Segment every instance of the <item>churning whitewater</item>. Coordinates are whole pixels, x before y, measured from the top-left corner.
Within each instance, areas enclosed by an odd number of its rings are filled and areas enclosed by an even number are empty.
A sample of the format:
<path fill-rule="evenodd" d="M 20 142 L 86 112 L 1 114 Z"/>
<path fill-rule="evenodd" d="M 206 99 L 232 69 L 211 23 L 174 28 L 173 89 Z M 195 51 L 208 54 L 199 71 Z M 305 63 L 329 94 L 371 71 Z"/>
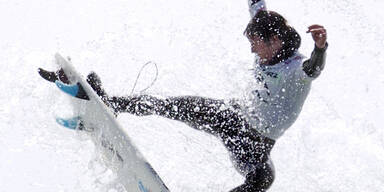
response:
<path fill-rule="evenodd" d="M 243 32 L 249 21 L 247 1 L 226 0 L 222 1 L 212 0 L 105 0 L 95 1 L 1 0 L 0 5 L 0 21 L 3 27 L 0 37 L 0 68 L 1 84 L 0 101 L 0 191 L 28 191 L 32 192 L 67 191 L 85 192 L 90 191 L 123 191 L 118 178 L 107 167 L 89 137 L 85 134 L 60 127 L 55 121 L 55 116 L 68 117 L 73 115 L 67 96 L 40 78 L 36 70 L 40 67 L 55 71 L 54 54 L 58 52 L 71 58 L 72 62 L 83 76 L 94 70 L 100 77 L 106 90 L 112 95 L 129 95 L 142 66 L 149 62 L 157 63 L 158 71 L 153 67 L 147 67 L 142 71 L 135 88 L 137 94 L 151 83 L 158 72 L 157 81 L 144 93 L 169 96 L 192 95 L 223 99 L 241 97 L 253 65 L 254 55 L 250 52 L 249 43 Z M 326 67 L 319 78 L 314 81 L 308 98 L 298 119 L 277 142 L 271 154 L 276 171 L 276 178 L 269 192 L 289 191 L 302 192 L 347 191 L 356 192 L 361 191 L 380 192 L 384 185 L 384 137 L 382 113 L 384 109 L 382 98 L 384 83 L 383 53 L 384 42 L 382 21 L 384 2 L 373 0 L 308 1 L 300 0 L 267 0 L 268 9 L 281 13 L 300 34 L 302 38 L 301 52 L 308 57 L 313 49 L 313 39 L 305 32 L 308 26 L 314 23 L 322 24 L 327 28 L 329 45 Z M 225 149 L 217 138 L 193 129 L 182 123 L 154 116 L 138 117 L 122 113 L 118 119 L 133 141 L 170 189 L 175 192 L 226 192 L 242 183 L 244 179 L 234 168 Z"/>

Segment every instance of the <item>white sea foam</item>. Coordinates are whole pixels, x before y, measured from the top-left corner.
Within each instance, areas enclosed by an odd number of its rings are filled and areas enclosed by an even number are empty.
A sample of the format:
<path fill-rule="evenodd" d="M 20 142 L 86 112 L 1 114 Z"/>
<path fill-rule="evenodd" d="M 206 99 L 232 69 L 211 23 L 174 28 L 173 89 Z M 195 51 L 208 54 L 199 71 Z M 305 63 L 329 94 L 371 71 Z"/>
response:
<path fill-rule="evenodd" d="M 160 74 L 156 83 L 147 93 L 161 95 L 197 95 L 215 98 L 225 98 L 240 97 L 244 81 L 248 78 L 248 69 L 252 67 L 253 58 L 247 41 L 242 32 L 249 19 L 247 1 L 187 0 L 104 0 L 96 1 L 0 0 L 0 22 L 2 26 L 0 38 L 0 191 L 85 191 L 120 191 L 119 186 L 111 181 L 111 173 L 105 169 L 92 144 L 86 136 L 59 127 L 54 121 L 54 115 L 70 116 L 70 108 L 66 106 L 66 95 L 61 94 L 53 85 L 45 82 L 37 74 L 38 66 L 54 70 L 53 56 L 56 51 L 70 56 L 80 72 L 85 75 L 92 70 L 98 72 L 109 94 L 126 95 L 131 91 L 136 76 L 142 65 L 149 61 L 157 62 Z M 275 182 L 270 191 L 320 192 L 327 191 L 361 191 L 380 192 L 384 185 L 384 134 L 381 127 L 384 123 L 382 116 L 384 106 L 382 97 L 384 84 L 383 51 L 384 46 L 382 2 L 374 0 L 348 0 L 330 1 L 277 0 L 268 2 L 268 8 L 282 13 L 303 37 L 301 52 L 309 56 L 313 46 L 312 38 L 305 33 L 307 25 L 317 23 L 325 25 L 329 34 L 329 44 L 327 64 L 323 74 L 315 81 L 302 113 L 297 121 L 276 144 L 272 154 L 277 173 Z M 173 192 L 193 192 L 197 191 L 224 192 L 243 182 L 243 178 L 233 168 L 224 147 L 213 137 L 194 130 L 183 124 L 158 117 L 138 117 L 122 114 L 119 119 L 137 145 Z"/>

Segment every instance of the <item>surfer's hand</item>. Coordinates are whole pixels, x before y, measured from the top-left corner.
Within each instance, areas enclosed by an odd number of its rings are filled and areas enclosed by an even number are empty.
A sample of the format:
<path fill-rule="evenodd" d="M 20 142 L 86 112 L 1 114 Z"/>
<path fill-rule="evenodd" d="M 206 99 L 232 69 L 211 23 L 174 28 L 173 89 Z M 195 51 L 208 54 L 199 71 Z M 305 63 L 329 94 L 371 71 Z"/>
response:
<path fill-rule="evenodd" d="M 313 40 L 314 40 L 317 47 L 320 48 L 324 48 L 326 45 L 327 38 L 327 34 L 326 30 L 323 26 L 315 24 L 308 27 L 308 29 L 307 33 L 311 33 L 312 35 Z"/>

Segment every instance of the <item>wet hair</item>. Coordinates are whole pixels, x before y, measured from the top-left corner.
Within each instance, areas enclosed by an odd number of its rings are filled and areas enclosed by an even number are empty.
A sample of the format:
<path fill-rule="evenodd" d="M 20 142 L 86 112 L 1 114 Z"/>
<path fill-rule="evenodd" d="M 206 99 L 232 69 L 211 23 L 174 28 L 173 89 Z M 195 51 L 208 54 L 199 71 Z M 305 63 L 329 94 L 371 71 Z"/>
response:
<path fill-rule="evenodd" d="M 282 48 L 270 62 L 269 64 L 275 64 L 285 60 L 294 55 L 300 46 L 301 42 L 301 36 L 297 33 L 295 29 L 288 25 L 286 19 L 279 14 L 275 12 L 271 11 L 261 10 L 253 17 L 247 26 L 244 32 L 245 36 L 252 37 L 257 36 L 263 40 L 268 43 L 272 37 L 276 35 L 282 42 Z"/>

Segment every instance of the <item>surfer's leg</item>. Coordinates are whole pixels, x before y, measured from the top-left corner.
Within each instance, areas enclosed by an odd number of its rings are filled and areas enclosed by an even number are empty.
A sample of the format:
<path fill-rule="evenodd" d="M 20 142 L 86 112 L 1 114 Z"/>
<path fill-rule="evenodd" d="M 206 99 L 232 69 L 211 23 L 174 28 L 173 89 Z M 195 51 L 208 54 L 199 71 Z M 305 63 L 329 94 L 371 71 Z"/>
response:
<path fill-rule="evenodd" d="M 230 192 L 265 192 L 272 184 L 274 180 L 275 176 L 273 168 L 268 164 L 266 163 L 261 165 L 259 169 L 257 169 L 252 172 L 247 174 L 245 182 L 241 185 L 231 190 Z"/>
<path fill-rule="evenodd" d="M 107 100 L 117 112 L 127 112 L 136 115 L 158 115 L 175 120 L 181 121 L 195 128 L 218 136 L 223 142 L 233 159 L 234 163 L 244 171 L 247 171 L 246 179 L 244 183 L 230 192 L 263 192 L 270 187 L 274 179 L 274 171 L 268 161 L 270 151 L 273 147 L 274 141 L 264 137 L 255 131 L 250 130 L 249 126 L 243 117 L 233 105 L 226 104 L 223 100 L 216 100 L 207 98 L 191 96 L 162 98 L 146 95 L 123 97 L 112 97 Z M 251 171 L 248 171 L 250 167 Z"/>
<path fill-rule="evenodd" d="M 118 97 L 111 97 L 106 100 L 116 112 L 127 112 L 138 116 L 149 115 L 159 115 L 171 119 L 181 121 L 197 129 L 203 130 L 213 134 L 218 132 L 217 127 L 225 121 L 225 113 L 232 107 L 225 104 L 224 100 L 218 100 L 201 97 L 191 96 L 161 98 L 147 95 L 138 95 L 140 96 Z"/>
<path fill-rule="evenodd" d="M 202 97 L 192 96 L 170 97 L 164 98 L 147 95 L 128 96 L 126 97 L 108 96 L 102 87 L 101 82 L 96 73 L 92 72 L 87 76 L 87 81 L 103 101 L 107 105 L 113 109 L 116 114 L 123 112 L 131 113 L 138 116 L 151 115 L 159 115 L 171 119 L 181 121 L 197 129 L 206 131 L 213 134 L 217 133 L 220 125 L 231 123 L 232 119 L 227 119 L 226 114 L 234 108 L 232 104 L 226 104 L 223 100 L 219 100 Z"/>

